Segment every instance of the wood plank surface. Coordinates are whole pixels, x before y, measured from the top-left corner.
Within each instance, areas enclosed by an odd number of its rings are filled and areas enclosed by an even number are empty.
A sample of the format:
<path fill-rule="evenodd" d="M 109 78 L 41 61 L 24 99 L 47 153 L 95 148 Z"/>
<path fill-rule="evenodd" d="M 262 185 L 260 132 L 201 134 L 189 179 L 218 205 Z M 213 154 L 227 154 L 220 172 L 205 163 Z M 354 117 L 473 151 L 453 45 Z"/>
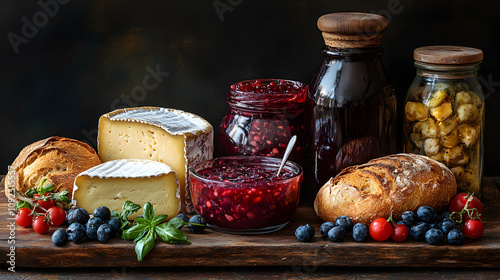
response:
<path fill-rule="evenodd" d="M 371 241 L 360 243 L 353 241 L 352 236 L 347 236 L 345 242 L 337 243 L 330 242 L 319 234 L 319 228 L 321 221 L 310 207 L 299 207 L 296 216 L 288 226 L 275 233 L 260 235 L 234 235 L 217 232 L 209 229 L 203 234 L 193 234 L 183 228 L 192 244 L 167 244 L 157 240 L 155 247 L 142 262 L 137 262 L 133 242 L 115 238 L 105 243 L 86 240 L 79 244 L 69 243 L 62 247 L 55 247 L 51 241 L 51 233 L 57 228 L 52 228 L 47 234 L 39 235 L 30 228 L 17 227 L 12 232 L 8 227 L 12 221 L 9 215 L 8 202 L 2 190 L 0 196 L 0 254 L 4 260 L 0 266 L 7 267 L 8 255 L 11 251 L 10 246 L 14 246 L 16 267 L 186 267 L 192 266 L 215 267 L 253 267 L 257 266 L 320 267 L 423 267 L 500 268 L 500 212 L 496 205 L 486 205 L 484 210 L 486 219 L 484 236 L 478 240 L 467 240 L 463 246 L 442 245 L 432 246 L 424 242 L 407 241 L 398 243 L 392 241 L 380 242 Z M 316 235 L 312 243 L 301 243 L 294 236 L 295 227 L 306 223 L 311 224 L 316 230 Z M 8 244 L 9 240 L 15 240 L 15 244 Z"/>

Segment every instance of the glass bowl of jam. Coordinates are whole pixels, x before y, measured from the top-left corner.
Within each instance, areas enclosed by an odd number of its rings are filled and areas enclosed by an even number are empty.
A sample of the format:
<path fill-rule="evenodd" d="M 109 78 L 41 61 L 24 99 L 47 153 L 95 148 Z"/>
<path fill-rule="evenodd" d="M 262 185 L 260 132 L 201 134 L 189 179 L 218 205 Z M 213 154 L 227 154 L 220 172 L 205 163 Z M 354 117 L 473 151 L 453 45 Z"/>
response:
<path fill-rule="evenodd" d="M 292 219 L 298 204 L 303 173 L 300 166 L 290 161 L 286 163 L 279 177 L 276 176 L 281 159 L 262 156 L 248 156 L 240 155 L 215 158 L 198 164 L 191 168 L 189 176 L 191 187 L 192 200 L 196 212 L 204 217 L 211 228 L 228 233 L 243 234 L 261 234 L 276 231 L 284 227 Z"/>

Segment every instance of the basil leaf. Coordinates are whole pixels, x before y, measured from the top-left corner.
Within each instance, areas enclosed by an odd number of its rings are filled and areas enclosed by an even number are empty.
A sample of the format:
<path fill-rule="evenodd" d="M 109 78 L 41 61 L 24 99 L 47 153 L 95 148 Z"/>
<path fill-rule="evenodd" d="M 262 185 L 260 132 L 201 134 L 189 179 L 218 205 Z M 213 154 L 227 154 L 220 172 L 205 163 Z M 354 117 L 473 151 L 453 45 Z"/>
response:
<path fill-rule="evenodd" d="M 174 217 L 166 224 L 169 226 L 170 226 L 174 227 L 178 229 L 188 224 L 182 220 L 182 219 L 178 217 Z"/>
<path fill-rule="evenodd" d="M 164 242 L 169 243 L 191 243 L 187 238 L 185 234 L 181 231 L 176 228 L 165 223 L 155 226 L 155 230 L 158 235 Z"/>
<path fill-rule="evenodd" d="M 151 229 L 151 227 L 150 226 L 146 226 L 138 235 L 133 241 L 136 243 L 137 242 L 147 234 Z"/>
<path fill-rule="evenodd" d="M 157 235 L 154 230 L 150 230 L 145 237 L 137 241 L 136 244 L 135 249 L 137 256 L 138 261 L 141 262 L 146 255 L 152 250 L 155 244 L 155 240 Z"/>
<path fill-rule="evenodd" d="M 130 228 L 124 231 L 123 230 L 122 237 L 123 239 L 128 240 L 132 240 L 136 238 L 148 225 L 144 224 L 136 224 Z"/>
<path fill-rule="evenodd" d="M 68 195 L 68 193 L 67 191 L 63 191 L 59 193 L 57 193 L 52 195 L 55 200 L 57 201 L 66 202 L 70 202 L 70 201 L 67 195 Z"/>
<path fill-rule="evenodd" d="M 122 211 L 120 215 L 120 219 L 124 220 L 128 220 L 128 217 L 139 210 L 141 207 L 141 206 L 130 201 L 126 201 L 122 207 Z"/>
<path fill-rule="evenodd" d="M 44 194 L 52 191 L 54 187 L 54 184 L 50 184 L 45 186 L 40 186 L 38 192 L 40 195 L 44 195 Z"/>
<path fill-rule="evenodd" d="M 150 224 L 150 221 L 144 218 L 136 218 L 135 221 L 136 223 L 141 224 Z"/>
<path fill-rule="evenodd" d="M 31 204 L 26 201 L 20 200 L 15 204 L 15 209 L 18 210 L 22 208 L 27 208 L 32 209 L 32 208 Z"/>
<path fill-rule="evenodd" d="M 26 197 L 32 197 L 33 195 L 38 193 L 38 190 L 35 188 L 31 188 L 27 190 L 24 195 Z"/>
<path fill-rule="evenodd" d="M 167 215 L 159 215 L 155 217 L 151 223 L 154 227 L 155 226 L 159 224 L 164 221 L 167 217 Z"/>
<path fill-rule="evenodd" d="M 118 211 L 114 210 L 111 210 L 111 218 L 119 218 L 120 215 Z"/>
<path fill-rule="evenodd" d="M 146 220 L 151 221 L 155 218 L 154 213 L 154 208 L 150 202 L 146 202 L 143 208 L 143 215 Z"/>

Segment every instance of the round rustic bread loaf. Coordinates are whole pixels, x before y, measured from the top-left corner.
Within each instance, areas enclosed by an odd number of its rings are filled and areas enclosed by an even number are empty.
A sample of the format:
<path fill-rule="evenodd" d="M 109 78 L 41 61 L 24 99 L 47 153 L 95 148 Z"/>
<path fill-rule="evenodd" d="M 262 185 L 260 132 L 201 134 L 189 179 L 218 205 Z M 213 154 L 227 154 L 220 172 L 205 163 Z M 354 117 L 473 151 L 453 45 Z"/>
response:
<path fill-rule="evenodd" d="M 5 182 L 5 193 L 8 197 L 9 189 L 14 189 L 24 194 L 30 188 L 39 186 L 43 179 L 47 179 L 47 183 L 54 183 L 54 192 L 59 192 L 65 190 L 71 194 L 73 187 L 75 177 L 80 173 L 88 169 L 101 163 L 101 162 L 94 149 L 85 143 L 76 140 L 54 136 L 36 142 L 28 146 L 23 149 L 10 167 Z"/>
<path fill-rule="evenodd" d="M 318 216 L 325 221 L 334 221 L 339 215 L 345 215 L 351 218 L 354 223 L 359 222 L 367 224 L 379 217 L 388 218 L 392 212 L 394 218 L 399 219 L 404 211 L 414 211 L 421 206 L 427 205 L 432 207 L 437 211 L 444 210 L 458 190 L 454 174 L 443 164 L 424 156 L 413 154 L 397 154 L 371 160 L 365 164 L 349 167 L 345 169 L 334 178 L 330 179 L 319 191 L 314 202 L 314 208 Z"/>

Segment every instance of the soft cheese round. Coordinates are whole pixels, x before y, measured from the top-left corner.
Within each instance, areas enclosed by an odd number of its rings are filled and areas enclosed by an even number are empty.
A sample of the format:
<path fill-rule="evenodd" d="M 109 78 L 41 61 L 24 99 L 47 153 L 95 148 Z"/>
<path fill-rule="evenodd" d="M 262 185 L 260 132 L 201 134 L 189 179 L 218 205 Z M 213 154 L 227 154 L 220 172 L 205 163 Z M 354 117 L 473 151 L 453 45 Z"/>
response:
<path fill-rule="evenodd" d="M 139 178 L 159 176 L 165 174 L 175 171 L 171 167 L 163 163 L 157 161 L 141 159 L 121 159 L 119 160 L 114 160 L 103 163 L 87 170 L 79 174 L 78 176 L 84 176 L 104 178 Z"/>

